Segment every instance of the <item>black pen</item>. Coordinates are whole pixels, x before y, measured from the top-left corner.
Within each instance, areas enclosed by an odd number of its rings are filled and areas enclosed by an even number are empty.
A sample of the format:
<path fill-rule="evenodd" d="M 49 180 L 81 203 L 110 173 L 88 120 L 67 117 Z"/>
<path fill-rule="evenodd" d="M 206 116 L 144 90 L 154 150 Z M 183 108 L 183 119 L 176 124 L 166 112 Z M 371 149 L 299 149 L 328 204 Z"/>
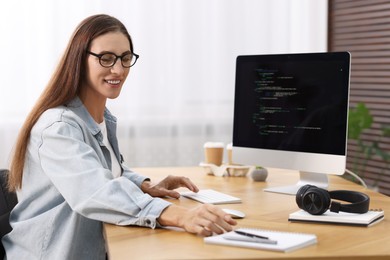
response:
<path fill-rule="evenodd" d="M 240 235 L 253 239 L 253 242 L 267 243 L 270 244 L 277 244 L 277 241 L 273 240 L 271 240 L 267 237 L 254 234 L 245 232 L 243 231 L 238 230 L 234 230 L 234 232 Z"/>
<path fill-rule="evenodd" d="M 254 238 L 266 239 L 270 239 L 267 237 L 266 237 L 250 233 L 249 233 L 242 231 L 238 230 L 234 230 L 235 233 L 246 236 Z"/>

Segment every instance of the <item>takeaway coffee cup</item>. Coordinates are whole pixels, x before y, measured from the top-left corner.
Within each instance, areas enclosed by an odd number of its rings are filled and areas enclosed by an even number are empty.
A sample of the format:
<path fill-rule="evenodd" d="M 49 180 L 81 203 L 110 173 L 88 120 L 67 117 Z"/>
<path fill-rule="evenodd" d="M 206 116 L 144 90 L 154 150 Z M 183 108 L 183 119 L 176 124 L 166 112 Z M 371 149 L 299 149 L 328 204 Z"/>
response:
<path fill-rule="evenodd" d="M 204 145 L 205 159 L 205 163 L 209 164 L 213 164 L 219 166 L 222 164 L 224 151 L 224 143 L 220 142 L 206 142 Z"/>
<path fill-rule="evenodd" d="M 232 152 L 232 143 L 230 143 L 226 146 L 228 158 L 228 163 L 229 165 L 233 165 Z"/>

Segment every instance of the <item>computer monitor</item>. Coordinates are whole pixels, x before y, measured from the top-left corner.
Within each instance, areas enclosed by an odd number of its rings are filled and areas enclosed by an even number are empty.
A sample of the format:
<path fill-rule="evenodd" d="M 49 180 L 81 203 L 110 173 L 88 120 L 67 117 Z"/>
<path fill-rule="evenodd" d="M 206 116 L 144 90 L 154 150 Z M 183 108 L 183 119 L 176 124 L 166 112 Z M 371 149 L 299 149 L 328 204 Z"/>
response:
<path fill-rule="evenodd" d="M 306 184 L 311 184 L 328 189 L 328 174 L 342 175 L 346 168 L 347 130 L 349 95 L 350 63 L 350 54 L 346 52 L 328 52 L 322 53 L 282 54 L 238 56 L 236 62 L 236 72 L 233 135 L 233 159 L 236 163 L 286 169 L 296 170 L 300 172 L 300 180 L 295 184 L 287 186 L 266 188 L 266 191 L 295 194 L 300 187 Z"/>

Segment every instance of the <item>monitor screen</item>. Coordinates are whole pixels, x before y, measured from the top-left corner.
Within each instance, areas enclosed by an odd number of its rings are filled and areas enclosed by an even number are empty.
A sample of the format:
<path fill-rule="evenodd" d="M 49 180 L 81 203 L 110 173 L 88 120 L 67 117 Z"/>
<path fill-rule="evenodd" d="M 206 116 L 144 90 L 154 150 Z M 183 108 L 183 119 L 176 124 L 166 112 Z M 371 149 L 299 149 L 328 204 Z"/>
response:
<path fill-rule="evenodd" d="M 236 63 L 236 77 L 233 134 L 233 152 L 234 160 L 239 163 L 297 170 L 305 174 L 343 174 L 345 170 L 347 141 L 347 130 L 350 66 L 350 54 L 346 52 L 335 52 L 331 53 L 310 53 L 238 56 Z"/>

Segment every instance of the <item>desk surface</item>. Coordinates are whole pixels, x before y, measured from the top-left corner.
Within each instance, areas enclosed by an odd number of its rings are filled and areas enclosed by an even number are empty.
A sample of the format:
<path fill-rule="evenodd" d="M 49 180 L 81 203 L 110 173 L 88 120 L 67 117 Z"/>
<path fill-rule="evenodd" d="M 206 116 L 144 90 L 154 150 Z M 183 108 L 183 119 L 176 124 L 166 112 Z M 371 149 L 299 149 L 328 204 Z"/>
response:
<path fill-rule="evenodd" d="M 251 249 L 205 244 L 202 238 L 183 231 L 137 227 L 124 227 L 108 224 L 104 225 L 109 253 L 111 260 L 124 259 L 283 259 L 287 258 L 304 259 L 351 259 L 355 260 L 366 259 L 390 259 L 390 223 L 386 218 L 378 224 L 371 227 L 359 227 L 319 224 L 292 223 L 287 220 L 290 213 L 298 210 L 295 201 L 295 196 L 266 192 L 262 191 L 264 187 L 292 184 L 298 180 L 298 173 L 290 171 L 271 169 L 266 182 L 254 182 L 248 177 L 218 177 L 206 175 L 201 167 L 181 168 L 145 168 L 133 169 L 139 173 L 150 177 L 156 181 L 162 179 L 169 174 L 186 176 L 193 180 L 200 189 L 210 188 L 242 198 L 243 203 L 239 204 L 219 205 L 223 207 L 237 209 L 246 213 L 246 218 L 238 220 L 238 227 L 250 227 L 292 232 L 315 233 L 319 244 L 289 253 L 275 252 Z M 385 210 L 385 214 L 390 211 L 390 197 L 369 190 L 336 176 L 330 176 L 330 190 L 338 189 L 353 190 L 364 192 L 371 197 L 370 208 L 381 208 Z M 193 207 L 199 203 L 185 198 L 167 200 L 185 207 Z"/>

